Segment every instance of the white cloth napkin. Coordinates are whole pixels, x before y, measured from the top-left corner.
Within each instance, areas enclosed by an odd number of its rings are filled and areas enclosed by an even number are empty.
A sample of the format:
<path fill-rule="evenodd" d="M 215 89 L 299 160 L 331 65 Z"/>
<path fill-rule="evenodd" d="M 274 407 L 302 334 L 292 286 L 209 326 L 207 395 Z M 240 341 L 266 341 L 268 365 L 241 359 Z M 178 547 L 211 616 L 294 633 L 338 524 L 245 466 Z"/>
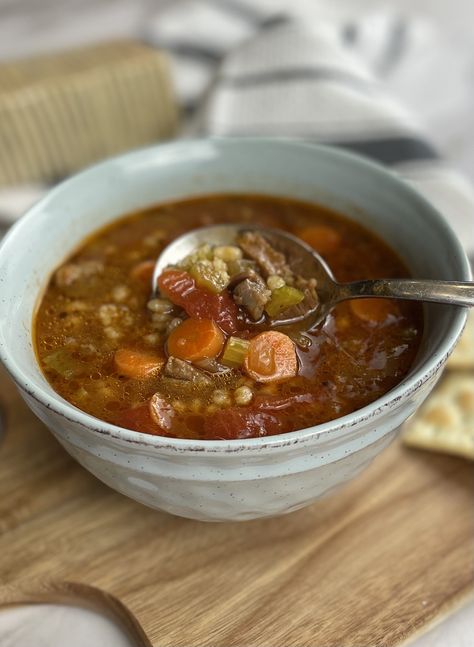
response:
<path fill-rule="evenodd" d="M 441 38 L 439 33 L 427 20 L 405 18 L 398 13 L 387 9 L 365 12 L 355 17 L 344 3 L 331 3 L 320 0 L 294 0 L 290 3 L 282 0 L 175 0 L 157 9 L 146 3 L 135 4 L 133 21 L 127 20 L 126 2 L 122 1 L 115 28 L 104 2 L 94 21 L 94 35 L 99 39 L 101 19 L 107 38 L 117 34 L 135 36 L 171 52 L 176 89 L 186 116 L 183 135 L 267 135 L 301 139 L 344 147 L 386 164 L 421 191 L 448 219 L 469 252 L 474 252 L 474 193 L 469 182 L 442 159 L 433 141 L 441 145 L 449 138 L 460 137 L 470 107 L 469 61 Z M 49 188 L 33 185 L 0 190 L 0 225 L 10 224 Z M 44 49 L 46 43 L 63 45 L 61 25 L 56 22 L 56 32 L 41 40 L 39 49 Z M 80 19 L 84 25 L 88 8 L 86 4 Z M 70 44 L 81 43 L 81 36 L 76 34 Z"/>
<path fill-rule="evenodd" d="M 464 111 L 466 104 L 465 66 L 450 48 L 440 46 L 438 35 L 422 20 L 409 21 L 390 11 L 370 13 L 357 21 L 327 13 L 319 2 L 278 3 L 259 0 L 249 3 L 239 0 L 212 2 L 204 0 L 177 0 L 148 25 L 147 40 L 170 50 L 173 56 L 174 75 L 179 96 L 191 117 L 186 133 L 192 135 L 221 135 L 230 136 L 263 135 L 294 138 L 334 145 L 362 154 L 390 167 L 422 192 L 447 218 L 468 250 L 474 252 L 474 193 L 468 181 L 450 168 L 441 158 L 428 133 Z M 425 93 L 438 101 L 441 93 L 439 110 L 433 111 L 431 101 L 423 103 Z M 408 108 L 409 103 L 414 108 L 424 105 L 425 120 Z"/>

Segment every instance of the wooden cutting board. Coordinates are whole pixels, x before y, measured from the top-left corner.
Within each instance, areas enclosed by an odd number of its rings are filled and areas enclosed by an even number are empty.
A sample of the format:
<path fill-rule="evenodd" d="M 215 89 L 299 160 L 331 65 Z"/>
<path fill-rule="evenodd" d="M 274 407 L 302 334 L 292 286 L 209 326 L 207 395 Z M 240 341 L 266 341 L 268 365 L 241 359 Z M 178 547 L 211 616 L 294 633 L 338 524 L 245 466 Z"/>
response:
<path fill-rule="evenodd" d="M 51 597 L 106 608 L 126 624 L 140 645 L 167 647 L 365 647 L 402 645 L 463 601 L 474 592 L 474 469 L 461 459 L 407 450 L 395 442 L 367 471 L 339 493 L 286 517 L 235 524 L 206 524 L 157 513 L 110 490 L 74 462 L 23 403 L 8 378 L 0 372 L 0 398 L 7 413 L 6 433 L 0 445 L 0 580 L 4 586 L 0 594 L 0 604 L 45 599 L 45 590 Z M 37 582 L 55 580 L 42 588 Z"/>

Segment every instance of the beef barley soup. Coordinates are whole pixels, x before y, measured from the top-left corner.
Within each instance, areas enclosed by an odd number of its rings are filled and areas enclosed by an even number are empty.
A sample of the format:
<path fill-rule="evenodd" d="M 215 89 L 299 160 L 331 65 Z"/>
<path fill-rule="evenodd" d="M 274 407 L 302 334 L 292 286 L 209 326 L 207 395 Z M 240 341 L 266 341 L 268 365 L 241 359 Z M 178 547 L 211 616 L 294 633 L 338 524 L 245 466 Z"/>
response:
<path fill-rule="evenodd" d="M 407 277 L 409 272 L 393 250 L 375 235 L 354 222 L 323 207 L 294 200 L 252 195 L 213 195 L 156 206 L 122 218 L 84 241 L 77 252 L 54 272 L 35 317 L 36 348 L 41 368 L 53 388 L 70 403 L 98 418 L 123 427 L 150 434 L 195 439 L 235 439 L 280 434 L 336 419 L 371 403 L 398 384 L 409 371 L 418 348 L 422 331 L 421 307 L 414 303 L 377 299 L 363 299 L 339 304 L 321 325 L 307 333 L 303 324 L 274 328 L 271 319 L 295 314 L 317 303 L 317 284 L 308 277 L 295 276 L 283 252 L 274 250 L 260 233 L 243 233 L 233 245 L 214 247 L 205 244 L 174 266 L 165 269 L 158 280 L 159 293 L 152 297 L 151 282 L 156 257 L 169 242 L 192 228 L 220 223 L 239 223 L 280 228 L 301 238 L 324 257 L 339 281 L 386 277 Z"/>

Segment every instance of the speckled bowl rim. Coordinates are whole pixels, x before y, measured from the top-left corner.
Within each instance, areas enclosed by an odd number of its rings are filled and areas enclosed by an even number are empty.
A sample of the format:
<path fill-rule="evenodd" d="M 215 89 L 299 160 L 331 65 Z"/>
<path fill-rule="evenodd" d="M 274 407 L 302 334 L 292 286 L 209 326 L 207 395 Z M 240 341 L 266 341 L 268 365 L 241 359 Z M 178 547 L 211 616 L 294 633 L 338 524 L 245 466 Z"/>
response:
<path fill-rule="evenodd" d="M 309 442 L 322 435 L 335 437 L 356 427 L 370 419 L 379 419 L 389 410 L 418 390 L 447 360 L 464 328 L 467 318 L 467 309 L 457 308 L 457 312 L 450 329 L 436 351 L 425 359 L 416 370 L 410 372 L 397 386 L 370 404 L 352 413 L 325 423 L 279 435 L 245 439 L 200 441 L 151 435 L 122 428 L 99 419 L 78 409 L 56 394 L 52 395 L 44 391 L 40 384 L 27 378 L 0 336 L 0 359 L 14 380 L 28 395 L 48 409 L 69 421 L 83 426 L 96 433 L 109 436 L 132 444 L 182 452 L 198 453 L 223 453 L 274 448 Z M 469 262 L 459 241 L 448 223 L 428 201 L 409 185 L 385 168 L 358 155 L 328 146 L 300 142 L 289 139 L 259 137 L 237 138 L 214 137 L 173 142 L 140 149 L 112 158 L 89 167 L 59 184 L 29 210 L 9 231 L 0 245 L 0 255 L 7 253 L 28 226 L 29 220 L 35 217 L 35 213 L 44 209 L 57 192 L 63 191 L 79 177 L 84 178 L 119 160 L 125 164 L 142 155 L 175 149 L 185 153 L 188 148 L 206 143 L 215 144 L 222 149 L 236 145 L 263 146 L 273 146 L 324 155 L 330 159 L 355 165 L 364 170 L 375 179 L 380 178 L 391 183 L 409 199 L 416 201 L 422 209 L 423 216 L 429 225 L 437 227 L 444 236 L 446 243 L 462 268 L 462 275 L 459 280 L 470 280 L 471 274 Z"/>

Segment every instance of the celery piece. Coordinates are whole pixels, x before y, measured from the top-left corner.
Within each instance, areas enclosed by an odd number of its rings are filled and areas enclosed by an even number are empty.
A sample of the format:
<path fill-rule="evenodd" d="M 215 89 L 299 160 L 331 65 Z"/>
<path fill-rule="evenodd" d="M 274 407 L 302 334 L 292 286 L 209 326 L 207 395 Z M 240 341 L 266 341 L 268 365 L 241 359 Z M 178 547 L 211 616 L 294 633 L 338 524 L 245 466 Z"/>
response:
<path fill-rule="evenodd" d="M 43 363 L 49 370 L 53 370 L 65 379 L 69 380 L 82 372 L 83 367 L 82 363 L 71 356 L 70 352 L 62 348 L 61 348 L 43 357 Z"/>
<path fill-rule="evenodd" d="M 267 314 L 271 317 L 275 317 L 277 316 L 290 307 L 297 305 L 304 300 L 304 293 L 297 289 L 286 285 L 273 291 L 272 290 L 272 295 L 270 300 L 265 307 Z"/>
<path fill-rule="evenodd" d="M 220 265 L 207 260 L 201 260 L 196 262 L 190 267 L 189 272 L 195 280 L 197 285 L 213 293 L 219 293 L 226 288 L 229 282 L 229 276 L 225 268 Z"/>
<path fill-rule="evenodd" d="M 190 254 L 183 259 L 179 262 L 178 266 L 183 269 L 188 270 L 195 264 L 200 261 L 210 261 L 213 257 L 213 250 L 209 244 L 203 244 L 195 249 L 195 251 Z"/>
<path fill-rule="evenodd" d="M 227 341 L 221 360 L 221 363 L 231 368 L 237 368 L 242 365 L 247 355 L 250 342 L 247 340 L 232 336 Z"/>

